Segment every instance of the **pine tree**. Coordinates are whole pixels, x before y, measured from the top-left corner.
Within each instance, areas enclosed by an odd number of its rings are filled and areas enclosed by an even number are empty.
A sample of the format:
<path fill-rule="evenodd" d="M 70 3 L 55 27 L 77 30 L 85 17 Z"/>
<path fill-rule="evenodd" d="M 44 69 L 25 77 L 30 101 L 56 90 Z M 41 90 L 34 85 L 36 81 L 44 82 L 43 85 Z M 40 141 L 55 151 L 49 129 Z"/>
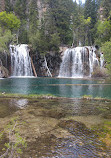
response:
<path fill-rule="evenodd" d="M 88 33 L 88 44 L 90 45 L 94 44 L 95 31 L 94 27 L 95 29 L 95 25 L 97 21 L 97 1 L 95 0 L 86 0 L 84 11 L 84 16 L 86 20 L 89 16 L 91 18 L 91 22 Z"/>
<path fill-rule="evenodd" d="M 46 32 L 50 33 L 48 34 L 58 33 L 60 37 L 61 44 L 66 44 L 70 43 L 71 39 L 71 34 L 70 25 L 71 15 L 73 4 L 72 0 L 48 0 L 48 4 L 49 8 L 48 8 L 45 20 L 46 25 L 45 26 Z"/>
<path fill-rule="evenodd" d="M 103 14 L 104 18 L 108 18 L 110 16 L 111 10 L 111 0 L 102 0 L 101 5 L 102 8 L 103 6 Z"/>

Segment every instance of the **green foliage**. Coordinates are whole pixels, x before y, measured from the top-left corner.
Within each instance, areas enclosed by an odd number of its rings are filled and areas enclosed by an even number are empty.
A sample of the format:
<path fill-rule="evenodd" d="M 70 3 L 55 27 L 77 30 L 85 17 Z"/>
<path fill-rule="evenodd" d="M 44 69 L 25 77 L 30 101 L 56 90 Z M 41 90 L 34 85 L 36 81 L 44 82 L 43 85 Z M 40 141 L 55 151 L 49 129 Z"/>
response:
<path fill-rule="evenodd" d="M 37 30 L 35 34 L 34 33 L 32 37 L 32 34 L 29 38 L 29 41 L 32 45 L 33 50 L 36 51 L 36 50 L 41 53 L 43 53 L 47 51 L 48 49 L 48 45 L 47 47 L 48 44 L 45 35 L 44 37 L 44 33 L 40 30 Z"/>
<path fill-rule="evenodd" d="M 70 0 L 48 0 L 47 3 L 49 7 L 46 13 L 44 22 L 45 24 L 45 30 L 49 35 L 57 33 L 59 34 L 61 44 L 68 44 L 72 42 L 72 37 L 71 39 L 72 35 L 71 34 L 72 32 L 70 28 L 70 22 L 71 18 L 70 18 L 72 13 L 73 7 L 73 2 Z"/>
<path fill-rule="evenodd" d="M 27 20 L 28 22 L 27 18 L 28 20 L 27 6 L 26 8 L 27 4 L 27 0 L 16 0 L 14 6 L 13 5 L 13 10 L 15 13 L 20 19 L 21 20 L 21 24 L 19 30 L 19 34 L 18 39 L 19 43 L 28 43 L 29 42 L 28 35 L 28 29 L 27 28 L 28 24 Z"/>
<path fill-rule="evenodd" d="M 94 44 L 94 40 L 96 31 L 97 30 L 93 28 L 95 28 L 95 25 L 97 21 L 97 17 L 98 5 L 97 1 L 93 0 L 86 0 L 84 10 L 84 16 L 86 20 L 89 16 L 91 18 L 91 22 L 89 26 L 88 27 L 87 31 L 88 45 L 90 45 Z"/>
<path fill-rule="evenodd" d="M 79 41 L 82 45 L 87 45 L 88 43 L 88 36 L 87 38 L 88 34 L 89 26 L 91 22 L 91 18 L 89 16 L 86 20 L 83 15 L 79 14 L 81 15 L 78 15 L 78 22 L 76 23 L 74 18 L 73 17 L 74 25 L 73 24 L 74 29 L 73 27 L 74 33 L 73 31 L 74 35 L 73 39 L 74 37 L 73 42 L 76 47 L 77 46 L 79 45 Z"/>
<path fill-rule="evenodd" d="M 17 118 L 12 118 L 10 122 L 4 129 L 1 133 L 0 135 L 3 136 L 4 133 L 8 135 L 9 142 L 8 142 L 4 144 L 4 148 L 2 150 L 6 152 L 2 155 L 0 156 L 4 157 L 8 157 L 6 156 L 11 157 L 15 157 L 17 156 L 18 158 L 21 153 L 22 155 L 22 150 L 21 148 L 25 147 L 26 149 L 27 145 L 26 140 L 20 136 L 19 129 L 20 124 L 21 126 L 21 121 L 20 123 L 19 118 L 15 117 Z"/>
<path fill-rule="evenodd" d="M 3 30 L 0 26 L 0 52 L 4 52 L 2 51 L 7 50 L 8 52 L 8 47 L 13 38 L 13 37 L 10 30 L 5 30 L 3 33 Z"/>
<path fill-rule="evenodd" d="M 97 33 L 96 37 L 97 35 L 96 41 L 98 41 L 97 45 L 98 44 L 101 45 L 103 43 L 109 40 L 111 35 L 111 22 L 106 19 L 105 21 L 98 21 L 97 26 Z"/>
<path fill-rule="evenodd" d="M 26 19 L 27 15 L 26 14 L 26 10 L 27 2 L 26 4 L 27 0 L 16 0 L 16 2 L 14 6 L 14 10 L 16 14 L 17 15 L 18 15 L 21 20 Z"/>
<path fill-rule="evenodd" d="M 102 45 L 101 49 L 104 53 L 104 55 L 106 63 L 106 66 L 108 69 L 111 76 L 111 38 L 110 41 L 108 41 L 103 44 Z"/>
<path fill-rule="evenodd" d="M 49 50 L 52 51 L 58 51 L 59 50 L 60 40 L 59 34 L 55 33 L 51 35 L 51 39 L 49 45 Z"/>
<path fill-rule="evenodd" d="M 29 16 L 28 14 L 29 18 L 29 32 L 34 33 L 37 31 L 39 23 L 38 14 L 37 1 L 36 0 L 32 0 L 29 7 Z"/>
<path fill-rule="evenodd" d="M 6 11 L 2 12 L 0 12 L 0 26 L 4 28 L 5 29 L 10 29 L 12 31 L 13 30 L 17 30 L 20 26 L 20 20 L 12 13 L 6 13 Z"/>
<path fill-rule="evenodd" d="M 105 19 L 109 17 L 110 16 L 111 6 L 111 0 L 102 0 L 101 4 L 102 5 L 100 6 L 104 8 L 103 13 L 103 15 Z"/>
<path fill-rule="evenodd" d="M 10 0 L 4 0 L 5 4 L 5 8 L 6 12 L 12 12 L 13 10 L 13 6 L 10 2 Z"/>

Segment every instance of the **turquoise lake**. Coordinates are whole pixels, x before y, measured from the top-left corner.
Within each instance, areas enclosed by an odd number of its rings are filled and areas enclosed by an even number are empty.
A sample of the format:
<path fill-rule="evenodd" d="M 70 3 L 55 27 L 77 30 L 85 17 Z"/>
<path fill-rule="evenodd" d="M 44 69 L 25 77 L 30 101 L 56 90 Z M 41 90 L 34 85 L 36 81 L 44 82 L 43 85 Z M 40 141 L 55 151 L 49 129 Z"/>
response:
<path fill-rule="evenodd" d="M 25 94 L 50 94 L 54 95 L 58 97 L 79 98 L 85 95 L 91 95 L 94 97 L 108 98 L 111 99 L 111 82 L 105 83 L 104 84 L 104 80 L 94 80 L 82 79 L 64 78 L 8 78 L 6 79 L 0 79 L 0 92 L 10 93 Z"/>

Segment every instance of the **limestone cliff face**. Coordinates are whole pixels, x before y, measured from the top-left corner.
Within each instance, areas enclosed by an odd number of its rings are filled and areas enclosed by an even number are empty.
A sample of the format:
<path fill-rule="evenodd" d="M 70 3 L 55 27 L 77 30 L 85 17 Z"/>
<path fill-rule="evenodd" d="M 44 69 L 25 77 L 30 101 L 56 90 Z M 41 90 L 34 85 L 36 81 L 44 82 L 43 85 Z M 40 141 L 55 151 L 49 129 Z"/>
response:
<path fill-rule="evenodd" d="M 61 54 L 59 53 L 51 54 L 51 52 L 47 53 L 45 56 L 45 60 L 43 55 L 42 57 L 39 53 L 36 53 L 36 54 L 33 58 L 34 65 L 37 73 L 38 77 L 43 77 L 43 76 L 47 77 L 51 77 L 52 74 L 52 77 L 57 77 L 59 74 L 60 65 L 62 61 L 61 56 Z M 51 76 L 48 72 L 48 70 L 49 68 L 49 70 L 51 74 Z M 46 66 L 47 63 L 47 67 Z M 48 69 L 46 68 L 48 67 Z"/>
<path fill-rule="evenodd" d="M 7 78 L 9 76 L 9 72 L 8 71 L 2 64 L 1 58 L 0 60 L 0 78 Z"/>

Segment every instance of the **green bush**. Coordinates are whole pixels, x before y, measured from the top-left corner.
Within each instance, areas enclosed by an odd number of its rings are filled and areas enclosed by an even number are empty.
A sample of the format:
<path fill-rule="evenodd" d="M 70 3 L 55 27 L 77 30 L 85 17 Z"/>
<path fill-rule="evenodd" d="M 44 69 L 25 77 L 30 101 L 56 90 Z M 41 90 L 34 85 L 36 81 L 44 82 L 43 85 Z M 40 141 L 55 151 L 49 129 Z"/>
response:
<path fill-rule="evenodd" d="M 110 41 L 108 41 L 103 44 L 102 45 L 101 50 L 103 51 L 105 60 L 106 62 L 106 66 L 110 74 L 111 74 L 111 38 Z"/>

